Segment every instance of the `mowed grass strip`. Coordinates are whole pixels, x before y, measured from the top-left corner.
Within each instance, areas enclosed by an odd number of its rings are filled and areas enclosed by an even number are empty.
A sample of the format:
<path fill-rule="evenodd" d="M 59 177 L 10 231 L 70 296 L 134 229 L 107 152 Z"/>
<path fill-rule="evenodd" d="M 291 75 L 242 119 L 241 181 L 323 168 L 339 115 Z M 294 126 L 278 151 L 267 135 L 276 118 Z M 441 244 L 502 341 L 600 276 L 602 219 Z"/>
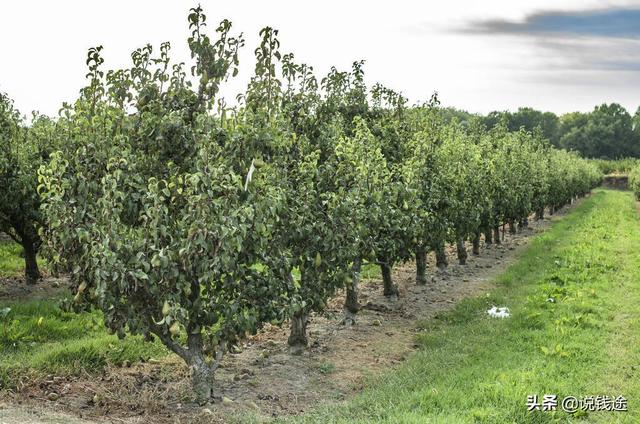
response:
<path fill-rule="evenodd" d="M 640 395 L 637 369 L 640 365 L 640 228 L 633 198 L 629 192 L 598 190 L 570 213 L 556 222 L 551 229 L 535 238 L 512 266 L 498 279 L 496 289 L 484 296 L 463 301 L 451 312 L 440 315 L 436 320 L 419 324 L 421 349 L 399 368 L 371 380 L 363 393 L 344 403 L 327 405 L 308 415 L 290 419 L 295 422 L 394 423 L 528 423 L 571 422 L 640 423 Z M 555 412 L 527 411 L 527 395 L 556 394 L 560 400 L 566 396 L 624 395 L 628 400 L 629 412 L 582 412 L 567 414 L 559 408 Z M 493 305 L 510 307 L 512 317 L 505 319 L 489 318 L 485 311 Z"/>

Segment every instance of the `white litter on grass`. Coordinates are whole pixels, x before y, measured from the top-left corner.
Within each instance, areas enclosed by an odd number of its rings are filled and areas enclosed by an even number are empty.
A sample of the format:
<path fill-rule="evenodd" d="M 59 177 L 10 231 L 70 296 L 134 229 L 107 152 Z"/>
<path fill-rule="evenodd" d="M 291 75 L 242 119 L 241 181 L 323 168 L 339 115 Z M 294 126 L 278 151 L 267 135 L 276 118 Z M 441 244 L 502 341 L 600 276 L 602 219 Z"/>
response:
<path fill-rule="evenodd" d="M 506 307 L 495 307 L 495 306 L 490 309 L 486 312 L 492 317 L 497 318 L 506 318 L 510 316 L 509 309 Z"/>

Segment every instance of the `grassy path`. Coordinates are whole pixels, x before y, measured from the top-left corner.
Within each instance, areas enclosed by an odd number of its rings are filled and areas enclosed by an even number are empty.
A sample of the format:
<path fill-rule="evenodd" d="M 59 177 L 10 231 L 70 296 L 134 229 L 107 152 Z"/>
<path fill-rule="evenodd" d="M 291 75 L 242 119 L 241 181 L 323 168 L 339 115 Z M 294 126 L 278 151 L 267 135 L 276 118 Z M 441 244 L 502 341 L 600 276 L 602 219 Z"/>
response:
<path fill-rule="evenodd" d="M 640 384 L 638 377 L 640 358 L 640 224 L 632 195 L 627 192 L 599 190 L 546 232 L 535 239 L 514 265 L 498 279 L 496 289 L 485 297 L 463 301 L 455 310 L 421 326 L 427 329 L 419 334 L 421 350 L 401 367 L 369 382 L 366 392 L 347 403 L 324 407 L 312 414 L 294 420 L 304 422 L 468 423 L 536 423 L 559 422 L 640 423 Z M 622 395 L 628 399 L 628 412 L 564 412 L 559 405 L 556 411 L 527 411 L 527 395 L 556 394 L 560 400 L 569 395 L 578 397 L 604 395 L 612 397 Z M 485 311 L 493 305 L 509 307 L 513 316 L 504 320 L 488 318 Z"/>

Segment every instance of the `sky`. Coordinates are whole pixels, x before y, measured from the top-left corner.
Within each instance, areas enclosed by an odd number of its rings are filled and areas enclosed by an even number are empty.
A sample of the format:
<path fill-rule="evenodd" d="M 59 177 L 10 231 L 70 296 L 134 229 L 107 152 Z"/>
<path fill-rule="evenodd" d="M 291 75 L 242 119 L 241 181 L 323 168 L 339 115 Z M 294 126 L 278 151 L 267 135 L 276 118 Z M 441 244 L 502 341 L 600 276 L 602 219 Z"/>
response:
<path fill-rule="evenodd" d="M 346 71 L 354 60 L 365 60 L 366 80 L 370 84 L 377 82 L 401 92 L 413 102 L 426 101 L 436 91 L 443 104 L 482 114 L 495 110 L 513 110 L 525 106 L 561 113 L 592 110 L 596 104 L 618 102 L 632 113 L 640 106 L 640 0 L 535 0 L 361 1 L 357 0 L 289 1 L 220 1 L 200 0 L 213 32 L 216 22 L 226 18 L 233 22 L 233 32 L 244 34 L 246 45 L 241 53 L 241 73 L 226 85 L 223 92 L 228 99 L 243 91 L 253 71 L 253 51 L 259 42 L 259 30 L 266 25 L 278 29 L 282 53 L 293 52 L 297 61 L 311 65 L 320 79 L 333 66 Z M 86 51 L 93 46 L 104 45 L 105 70 L 129 66 L 131 51 L 148 43 L 158 48 L 161 42 L 170 41 L 175 60 L 189 63 L 187 14 L 197 2 L 172 0 L 48 1 L 0 2 L 0 90 L 13 98 L 17 107 L 26 114 L 33 110 L 55 116 L 63 101 L 73 101 L 84 84 Z"/>

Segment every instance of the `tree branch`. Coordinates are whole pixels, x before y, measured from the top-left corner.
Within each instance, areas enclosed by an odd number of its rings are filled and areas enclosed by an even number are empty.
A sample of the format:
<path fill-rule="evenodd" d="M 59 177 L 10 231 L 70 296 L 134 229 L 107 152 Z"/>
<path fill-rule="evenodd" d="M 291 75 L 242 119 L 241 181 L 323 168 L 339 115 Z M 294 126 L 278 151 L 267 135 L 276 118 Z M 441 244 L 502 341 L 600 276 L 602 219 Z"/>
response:
<path fill-rule="evenodd" d="M 162 327 L 153 323 L 150 326 L 151 332 L 157 336 L 165 346 L 183 359 L 188 362 L 188 349 L 186 349 L 178 343 L 176 343 L 169 335 L 165 334 Z"/>

